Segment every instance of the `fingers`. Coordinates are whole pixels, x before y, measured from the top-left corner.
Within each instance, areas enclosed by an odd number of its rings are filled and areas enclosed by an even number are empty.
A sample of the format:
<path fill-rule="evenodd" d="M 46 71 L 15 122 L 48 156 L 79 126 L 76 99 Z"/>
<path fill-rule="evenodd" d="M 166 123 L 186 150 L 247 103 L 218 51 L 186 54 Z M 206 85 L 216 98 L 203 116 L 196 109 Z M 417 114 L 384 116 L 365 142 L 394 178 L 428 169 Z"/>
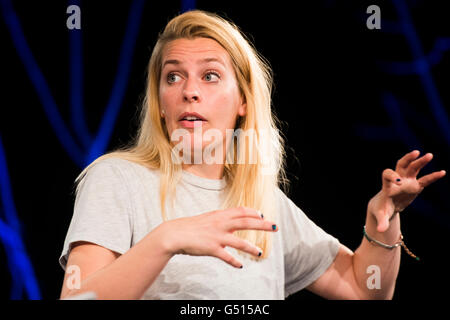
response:
<path fill-rule="evenodd" d="M 273 231 L 278 231 L 278 228 L 276 224 L 272 222 L 263 220 L 264 219 L 255 219 L 251 217 L 247 218 L 239 218 L 230 220 L 227 224 L 227 228 L 232 232 L 238 230 L 255 230 L 270 231 L 275 232 Z"/>
<path fill-rule="evenodd" d="M 262 250 L 248 241 L 239 238 L 231 234 L 229 234 L 222 245 L 222 247 L 228 246 L 248 253 L 258 257 L 262 256 Z M 237 268 L 242 268 L 242 263 L 235 258 L 229 253 L 225 249 L 221 249 L 216 256 L 224 261 Z"/>
<path fill-rule="evenodd" d="M 263 218 L 263 214 L 259 211 L 252 208 L 244 207 L 242 206 L 237 208 L 233 208 L 226 210 L 228 215 L 232 218 L 250 217 L 254 218 L 261 219 Z"/>
<path fill-rule="evenodd" d="M 216 257 L 233 266 L 234 267 L 238 268 L 242 268 L 242 263 L 236 259 L 236 258 L 226 251 L 227 250 L 222 249 L 221 251 L 220 249 L 216 255 Z"/>
<path fill-rule="evenodd" d="M 224 222 L 226 229 L 232 232 L 236 230 L 244 230 L 248 229 L 268 231 L 277 231 L 277 227 L 275 223 L 268 221 L 264 220 L 263 214 L 255 209 L 244 207 L 238 207 L 229 209 L 224 212 L 230 219 L 225 220 Z"/>
<path fill-rule="evenodd" d="M 262 213 L 254 209 L 246 207 L 240 207 L 236 208 L 232 208 L 224 211 L 224 214 L 228 215 L 229 219 L 224 220 L 224 224 L 229 233 L 224 237 L 221 243 L 221 248 L 216 256 L 224 261 L 237 268 L 242 268 L 242 264 L 224 249 L 225 246 L 231 247 L 248 253 L 258 257 L 262 255 L 262 250 L 248 241 L 241 239 L 231 233 L 237 230 L 258 230 L 275 232 L 279 230 L 276 224 L 272 222 L 264 220 L 264 217 Z"/>
<path fill-rule="evenodd" d="M 249 242 L 231 234 L 228 235 L 230 236 L 227 236 L 223 245 L 235 248 L 236 249 L 246 252 L 255 256 L 258 257 L 262 255 L 262 250 L 258 247 L 254 245 Z"/>
<path fill-rule="evenodd" d="M 421 169 L 428 163 L 432 160 L 434 154 L 428 153 L 418 159 L 411 162 L 409 164 L 406 170 L 406 175 L 409 177 L 416 177 Z"/>
<path fill-rule="evenodd" d="M 444 170 L 440 170 L 442 171 L 435 172 L 424 176 L 417 180 L 420 185 L 424 188 L 431 184 L 432 183 L 440 179 L 446 175 L 446 171 Z"/>
<path fill-rule="evenodd" d="M 413 150 L 415 151 L 410 152 L 405 155 L 399 160 L 398 161 L 396 166 L 396 170 L 399 174 L 403 174 L 402 175 L 406 173 L 406 170 L 410 163 L 416 159 L 419 155 L 421 153 L 417 150 Z"/>
<path fill-rule="evenodd" d="M 433 159 L 433 153 L 428 153 L 421 157 L 417 159 L 420 153 L 417 149 L 403 156 L 397 163 L 396 171 L 400 175 L 407 177 L 415 178 L 424 167 Z M 424 177 L 417 181 L 422 181 L 422 186 L 426 186 L 437 180 L 441 178 L 446 174 L 444 170 L 430 174 Z"/>

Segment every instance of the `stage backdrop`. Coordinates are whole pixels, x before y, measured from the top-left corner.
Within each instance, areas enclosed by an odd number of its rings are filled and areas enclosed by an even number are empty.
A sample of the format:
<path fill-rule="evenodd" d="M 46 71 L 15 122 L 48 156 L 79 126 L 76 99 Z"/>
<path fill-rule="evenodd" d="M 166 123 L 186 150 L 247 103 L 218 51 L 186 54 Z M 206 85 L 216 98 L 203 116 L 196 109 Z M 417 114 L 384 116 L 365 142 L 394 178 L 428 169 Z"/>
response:
<path fill-rule="evenodd" d="M 219 13 L 235 22 L 252 40 L 259 51 L 271 63 L 274 73 L 273 107 L 282 124 L 281 128 L 286 140 L 288 173 L 291 183 L 288 195 L 316 223 L 354 251 L 361 242 L 367 203 L 381 188 L 381 173 L 386 168 L 395 168 L 396 161 L 407 152 L 416 149 L 434 154 L 434 160 L 424 168 L 422 174 L 442 169 L 449 170 L 450 147 L 449 96 L 450 68 L 450 26 L 444 1 L 302 1 L 298 4 L 274 2 L 212 1 L 22 1 L 0 0 L 1 72 L 0 147 L 0 294 L 3 299 L 58 299 L 64 275 L 58 261 L 73 211 L 75 178 L 85 166 L 98 156 L 126 143 L 136 131 L 138 110 L 145 87 L 145 70 L 158 34 L 169 20 L 181 11 L 197 8 Z M 420 263 L 403 254 L 394 300 L 436 298 L 436 291 L 449 286 L 445 265 L 450 224 L 449 176 L 427 188 L 401 215 L 402 230 L 407 244 L 421 259 Z M 370 5 L 377 5 L 382 17 L 379 26 L 371 16 Z M 304 291 L 294 295 L 289 299 L 320 299 Z M 79 13 L 80 25 L 74 18 Z"/>

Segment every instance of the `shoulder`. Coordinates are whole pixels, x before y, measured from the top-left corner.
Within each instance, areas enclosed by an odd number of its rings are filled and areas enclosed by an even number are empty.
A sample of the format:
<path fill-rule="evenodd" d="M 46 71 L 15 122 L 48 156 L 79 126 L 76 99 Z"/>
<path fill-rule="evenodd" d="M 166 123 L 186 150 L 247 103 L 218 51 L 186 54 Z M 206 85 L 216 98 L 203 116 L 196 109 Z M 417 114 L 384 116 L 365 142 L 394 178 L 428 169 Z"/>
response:
<path fill-rule="evenodd" d="M 297 212 L 303 214 L 304 214 L 302 210 L 297 206 L 297 204 L 292 201 L 286 193 L 279 188 L 276 188 L 275 193 L 276 200 L 279 207 L 280 212 L 290 212 L 288 213 Z"/>
<path fill-rule="evenodd" d="M 91 175 L 95 175 L 97 177 L 106 177 L 119 176 L 123 179 L 127 179 L 131 178 L 142 177 L 143 175 L 158 176 L 159 178 L 159 170 L 155 169 L 151 169 L 139 163 L 121 158 L 117 157 L 112 157 L 110 158 L 102 159 L 95 163 L 87 170 L 87 174 Z"/>
<path fill-rule="evenodd" d="M 303 224 L 303 221 L 306 217 L 303 212 L 289 197 L 284 191 L 279 188 L 276 188 L 275 193 L 275 199 L 277 207 L 277 214 L 280 225 L 288 229 L 292 228 L 297 223 Z"/>
<path fill-rule="evenodd" d="M 77 187 L 77 189 L 89 186 L 94 189 L 98 188 L 107 190 L 118 189 L 127 189 L 132 193 L 145 189 L 154 189 L 158 187 L 160 178 L 159 170 L 155 169 L 151 169 L 139 163 L 116 157 L 102 159 L 92 164 L 81 178 Z"/>

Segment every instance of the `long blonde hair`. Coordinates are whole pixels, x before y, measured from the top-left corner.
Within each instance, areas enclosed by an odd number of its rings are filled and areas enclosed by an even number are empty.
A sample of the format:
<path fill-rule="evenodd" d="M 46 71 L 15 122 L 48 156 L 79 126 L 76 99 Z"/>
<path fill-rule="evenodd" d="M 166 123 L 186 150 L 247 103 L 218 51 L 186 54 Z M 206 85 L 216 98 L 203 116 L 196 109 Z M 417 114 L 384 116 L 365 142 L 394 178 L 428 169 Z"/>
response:
<path fill-rule="evenodd" d="M 279 186 L 287 183 L 284 170 L 284 157 L 283 140 L 277 127 L 278 121 L 271 109 L 271 98 L 273 79 L 271 68 L 265 59 L 260 56 L 249 40 L 234 24 L 215 14 L 198 10 L 193 10 L 177 16 L 170 21 L 159 36 L 151 56 L 148 67 L 146 92 L 140 111 L 140 124 L 136 135 L 129 144 L 99 157 L 85 168 L 75 180 L 78 190 L 79 182 L 92 165 L 106 158 L 118 157 L 140 164 L 148 168 L 159 170 L 161 174 L 160 189 L 160 199 L 163 221 L 167 220 L 165 204 L 168 196 L 174 196 L 176 183 L 180 180 L 181 165 L 173 162 L 171 155 L 172 149 L 166 126 L 160 115 L 159 90 L 163 55 L 163 50 L 169 42 L 181 38 L 192 39 L 201 37 L 216 40 L 230 55 L 240 91 L 244 98 L 247 106 L 246 115 L 239 120 L 236 128 L 245 132 L 252 129 L 256 134 L 257 139 L 250 143 L 241 143 L 245 148 L 234 148 L 234 161 L 227 161 L 224 166 L 224 177 L 227 181 L 226 194 L 222 209 L 243 206 L 261 210 L 266 220 L 277 221 L 277 213 L 275 195 Z M 271 247 L 271 233 L 253 230 L 235 230 L 235 235 L 251 242 L 263 250 L 262 258 L 267 258 Z M 257 156 L 256 163 L 240 162 L 250 153 Z M 269 134 L 262 138 L 259 132 Z M 272 167 L 267 173 L 267 163 Z M 244 135 L 236 139 L 245 139 Z"/>

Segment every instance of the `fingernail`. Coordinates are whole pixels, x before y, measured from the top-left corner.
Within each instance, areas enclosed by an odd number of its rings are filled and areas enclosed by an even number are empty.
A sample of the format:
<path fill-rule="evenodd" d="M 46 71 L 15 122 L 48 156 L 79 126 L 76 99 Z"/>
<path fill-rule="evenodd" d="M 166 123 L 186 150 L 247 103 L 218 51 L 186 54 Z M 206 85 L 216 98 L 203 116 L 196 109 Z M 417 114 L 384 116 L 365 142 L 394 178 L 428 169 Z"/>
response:
<path fill-rule="evenodd" d="M 262 254 L 261 250 L 258 254 L 259 258 Z"/>
<path fill-rule="evenodd" d="M 238 268 L 242 269 L 243 267 L 243 265 L 242 265 Z"/>
<path fill-rule="evenodd" d="M 399 182 L 402 180 L 399 178 L 397 178 L 396 181 Z"/>
<path fill-rule="evenodd" d="M 273 226 L 272 224 L 272 229 L 275 231 L 277 227 L 276 227 L 275 223 Z"/>

